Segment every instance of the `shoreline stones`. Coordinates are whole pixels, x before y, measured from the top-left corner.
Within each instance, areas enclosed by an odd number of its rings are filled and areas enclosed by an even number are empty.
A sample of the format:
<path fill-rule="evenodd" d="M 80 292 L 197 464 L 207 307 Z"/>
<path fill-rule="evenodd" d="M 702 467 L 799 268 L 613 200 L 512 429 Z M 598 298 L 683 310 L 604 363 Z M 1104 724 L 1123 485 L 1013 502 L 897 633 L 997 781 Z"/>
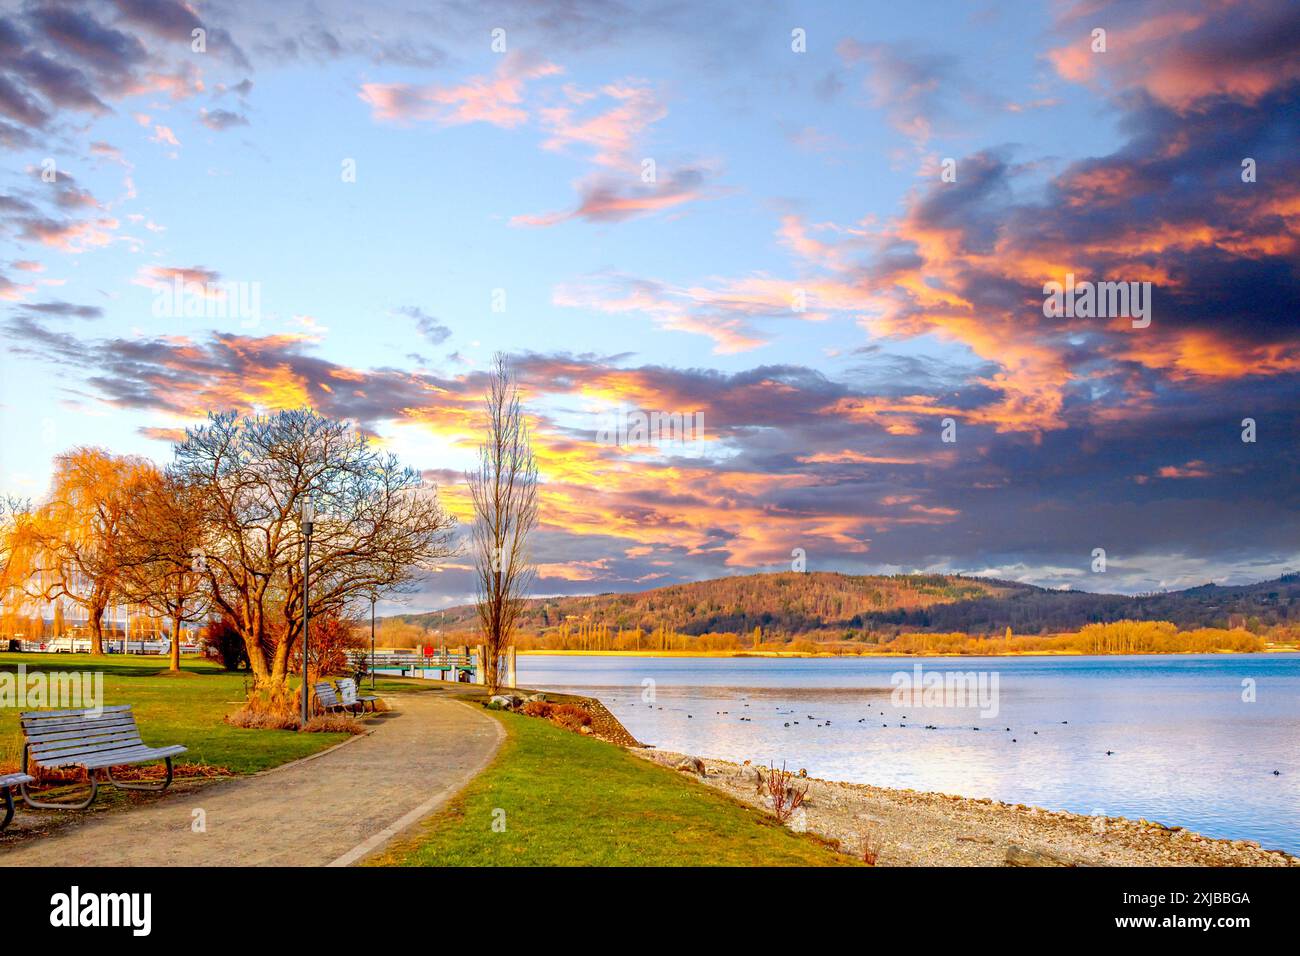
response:
<path fill-rule="evenodd" d="M 877 865 L 884 866 L 1164 866 L 1300 866 L 1300 858 L 1279 850 L 1261 848 L 1256 841 L 1209 838 L 1175 825 L 1075 813 L 950 794 L 879 787 L 810 778 L 800 779 L 800 788 L 807 786 L 805 828 L 840 846 L 852 856 L 867 838 L 878 851 Z M 762 807 L 767 796 L 763 769 L 752 763 L 740 764 L 651 749 L 631 752 L 647 760 L 697 774 L 704 783 L 752 806 Z"/>

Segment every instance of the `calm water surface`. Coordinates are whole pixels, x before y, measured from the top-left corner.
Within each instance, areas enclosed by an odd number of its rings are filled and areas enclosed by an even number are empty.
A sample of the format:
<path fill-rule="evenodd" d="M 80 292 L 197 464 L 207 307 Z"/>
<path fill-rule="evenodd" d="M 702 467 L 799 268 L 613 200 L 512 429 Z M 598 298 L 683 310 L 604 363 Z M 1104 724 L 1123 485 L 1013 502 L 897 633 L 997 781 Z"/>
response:
<path fill-rule="evenodd" d="M 1300 654 L 1039 658 L 921 658 L 923 672 L 981 672 L 998 677 L 997 717 L 981 717 L 979 707 L 893 706 L 891 675 L 912 671 L 916 659 L 678 659 L 520 655 L 520 684 L 599 697 L 639 740 L 667 749 L 729 760 L 784 761 L 817 777 L 1026 803 L 1050 808 L 1177 823 L 1211 836 L 1258 840 L 1264 846 L 1300 854 Z M 1255 701 L 1243 701 L 1248 682 L 1253 682 Z M 646 702 L 647 681 L 652 681 L 654 702 Z"/>

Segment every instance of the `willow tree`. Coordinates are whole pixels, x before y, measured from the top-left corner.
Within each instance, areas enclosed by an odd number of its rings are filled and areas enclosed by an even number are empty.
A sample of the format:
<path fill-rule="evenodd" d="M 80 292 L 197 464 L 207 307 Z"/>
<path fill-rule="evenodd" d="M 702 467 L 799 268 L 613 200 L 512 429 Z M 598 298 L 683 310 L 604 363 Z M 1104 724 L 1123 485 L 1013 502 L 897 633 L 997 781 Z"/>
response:
<path fill-rule="evenodd" d="M 523 604 L 536 572 L 527 545 L 538 518 L 538 470 L 518 388 L 505 354 L 495 354 L 484 401 L 486 437 L 479 450 L 478 468 L 466 475 L 476 516 L 472 531 L 473 554 L 476 568 L 477 612 L 485 649 L 484 671 L 489 693 L 495 693 L 502 683 L 501 655 L 511 646 Z"/>
<path fill-rule="evenodd" d="M 244 419 L 233 413 L 210 416 L 207 425 L 187 430 L 185 441 L 178 446 L 168 475 L 194 490 L 202 526 L 201 563 L 213 608 L 227 618 L 244 642 L 254 681 L 252 705 L 290 715 L 295 711 L 288 685 L 293 650 L 303 626 L 302 574 L 304 539 L 300 524 L 301 505 L 311 500 L 316 511 L 311 552 L 310 615 L 341 610 L 348 604 L 413 586 L 419 571 L 454 553 L 452 538 L 455 520 L 442 508 L 435 489 L 390 454 L 381 454 L 350 424 L 303 409 Z"/>
<path fill-rule="evenodd" d="M 31 505 L 29 501 L 11 496 L 0 498 L 0 602 L 3 606 L 3 614 L 0 620 L 4 634 L 16 634 L 21 613 L 26 611 L 31 600 L 24 587 L 30 572 L 24 565 L 24 554 L 27 549 L 26 541 L 32 516 Z"/>
<path fill-rule="evenodd" d="M 106 609 L 120 598 L 120 576 L 122 568 L 125 518 L 134 506 L 144 482 L 157 472 L 152 463 L 135 456 L 118 456 L 100 448 L 78 447 L 55 457 L 50 492 L 45 502 L 26 520 L 18 549 L 11 558 L 11 576 L 24 578 L 23 590 L 32 598 L 61 606 L 64 600 L 83 609 L 90 629 L 92 653 L 103 654 L 103 617 Z"/>

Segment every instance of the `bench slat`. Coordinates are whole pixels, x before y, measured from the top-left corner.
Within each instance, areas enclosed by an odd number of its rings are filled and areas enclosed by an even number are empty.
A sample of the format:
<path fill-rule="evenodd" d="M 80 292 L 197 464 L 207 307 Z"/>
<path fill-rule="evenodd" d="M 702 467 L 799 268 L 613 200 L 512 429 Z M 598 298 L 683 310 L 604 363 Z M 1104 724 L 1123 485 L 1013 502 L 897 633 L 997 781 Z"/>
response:
<path fill-rule="evenodd" d="M 121 734 L 113 737 L 97 737 L 93 740 L 80 739 L 76 740 L 52 740 L 42 744 L 32 744 L 29 750 L 32 757 L 40 758 L 52 753 L 90 753 L 109 747 L 124 747 L 128 744 L 143 744 L 139 734 Z"/>
<path fill-rule="evenodd" d="M 32 749 L 59 749 L 83 744 L 89 746 L 103 742 L 125 739 L 140 738 L 137 727 L 131 726 L 90 733 L 84 733 L 69 737 L 60 737 L 53 739 L 29 739 Z"/>
<path fill-rule="evenodd" d="M 34 782 L 34 778 L 29 775 L 21 773 L 11 773 L 13 774 L 0 775 L 0 788 L 17 786 L 26 783 Z"/>
<path fill-rule="evenodd" d="M 96 724 L 90 727 L 44 732 L 44 731 L 27 734 L 26 739 L 31 743 L 65 739 L 74 739 L 111 733 L 129 732 L 137 729 L 134 721 L 117 720 L 113 722 Z"/>
<path fill-rule="evenodd" d="M 155 761 L 186 752 L 187 748 L 180 745 L 176 745 L 165 748 L 146 748 L 132 753 L 128 756 L 114 755 L 111 759 L 107 757 L 100 759 L 90 760 L 83 764 L 88 769 L 95 769 L 130 764 L 135 764 Z"/>
<path fill-rule="evenodd" d="M 51 760 L 64 759 L 71 757 L 89 756 L 108 751 L 127 749 L 146 745 L 138 736 L 108 741 L 98 741 L 92 744 L 82 744 L 75 746 L 55 746 L 29 750 L 30 758 L 45 764 Z"/>
<path fill-rule="evenodd" d="M 62 760 L 81 757 L 91 757 L 101 753 L 135 748 L 146 746 L 138 736 L 116 740 L 99 741 L 73 746 L 56 746 L 40 749 L 33 748 L 30 753 L 32 757 L 41 763 L 47 763 L 52 760 Z"/>
<path fill-rule="evenodd" d="M 71 717 L 85 719 L 94 719 L 87 717 L 87 710 L 37 711 L 21 712 L 20 717 L 24 722 L 28 720 L 63 719 Z M 114 705 L 102 707 L 102 713 L 107 714 L 121 712 L 129 712 L 132 705 Z"/>
<path fill-rule="evenodd" d="M 55 725 L 36 725 L 25 728 L 26 733 L 33 735 L 44 735 L 63 732 L 76 732 L 90 730 L 97 728 L 124 725 L 135 725 L 133 716 L 127 715 L 73 723 L 62 723 Z"/>
<path fill-rule="evenodd" d="M 129 723 L 118 723 L 113 725 L 92 727 L 69 732 L 43 733 L 27 735 L 28 742 L 43 742 L 63 740 L 92 739 L 98 737 L 110 735 L 120 735 L 124 733 L 135 733 L 139 731 L 133 721 Z"/>
<path fill-rule="evenodd" d="M 57 723 L 45 724 L 41 723 L 23 725 L 23 729 L 26 734 L 40 735 L 59 732 L 92 730 L 99 727 L 113 726 L 123 724 L 135 724 L 134 717 L 130 715 L 115 715 L 111 717 L 80 721 L 62 721 Z"/>
<path fill-rule="evenodd" d="M 128 759 L 149 749 L 141 745 L 133 745 L 90 753 L 67 755 L 56 758 L 60 763 L 74 763 L 78 765 L 97 763 L 108 760 Z"/>
<path fill-rule="evenodd" d="M 59 758 L 52 761 L 42 761 L 41 766 L 49 768 L 75 766 L 93 769 L 148 762 L 186 752 L 186 748 L 179 745 L 165 748 L 152 748 L 140 746 L 90 755 L 72 756 Z"/>
<path fill-rule="evenodd" d="M 79 717 L 63 717 L 50 720 L 37 720 L 30 718 L 22 718 L 20 722 L 24 726 L 34 730 L 47 729 L 54 729 L 67 726 L 75 726 L 81 724 L 124 719 L 134 719 L 130 711 L 125 712 L 106 712 L 99 716 L 83 714 Z"/>
<path fill-rule="evenodd" d="M 90 735 L 79 735 L 69 738 L 29 740 L 30 749 L 35 752 L 74 748 L 80 746 L 91 746 L 102 743 L 124 740 L 141 739 L 138 731 L 133 727 L 114 733 Z"/>

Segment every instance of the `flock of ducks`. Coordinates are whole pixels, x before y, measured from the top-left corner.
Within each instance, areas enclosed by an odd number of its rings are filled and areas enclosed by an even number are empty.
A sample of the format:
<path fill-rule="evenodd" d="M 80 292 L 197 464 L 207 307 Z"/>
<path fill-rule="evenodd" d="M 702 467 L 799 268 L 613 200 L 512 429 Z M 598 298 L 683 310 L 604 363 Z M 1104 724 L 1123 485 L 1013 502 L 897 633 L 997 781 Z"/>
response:
<path fill-rule="evenodd" d="M 813 715 L 805 715 L 807 720 L 814 721 L 822 720 L 825 722 L 813 724 L 819 728 L 830 727 L 832 722 L 829 718 L 818 718 Z M 782 723 L 785 728 L 800 725 L 800 720 L 793 720 Z M 931 730 L 939 730 L 938 726 L 931 724 L 925 724 L 922 729 Z M 729 716 L 730 712 L 725 710 L 715 711 L 716 716 Z M 753 717 L 739 716 L 739 722 L 752 722 Z M 1105 750 L 1105 756 L 1114 756 L 1118 752 L 1111 750 Z M 1276 769 L 1270 772 L 1274 776 L 1281 776 L 1281 771 Z M 858 718 L 857 724 L 865 723 L 868 718 Z M 651 709 L 663 710 L 663 706 L 651 705 Z M 901 728 L 907 728 L 906 722 L 901 722 L 897 725 Z M 973 726 L 971 730 L 977 732 L 982 729 L 978 726 Z M 1012 737 L 1009 742 L 1017 744 L 1018 738 Z M 1069 720 L 1061 720 L 1059 724 L 1068 725 Z M 881 728 L 889 728 L 889 723 L 883 722 Z M 901 715 L 901 721 L 907 721 L 907 715 Z M 693 719 L 693 715 L 688 713 L 686 718 Z M 1038 735 L 1040 731 L 1034 730 L 1032 735 Z M 1006 727 L 1005 732 L 1011 732 L 1011 727 Z M 745 702 L 744 707 L 749 708 L 749 704 Z M 885 716 L 883 710 L 878 716 Z M 780 714 L 780 707 L 776 709 Z"/>

